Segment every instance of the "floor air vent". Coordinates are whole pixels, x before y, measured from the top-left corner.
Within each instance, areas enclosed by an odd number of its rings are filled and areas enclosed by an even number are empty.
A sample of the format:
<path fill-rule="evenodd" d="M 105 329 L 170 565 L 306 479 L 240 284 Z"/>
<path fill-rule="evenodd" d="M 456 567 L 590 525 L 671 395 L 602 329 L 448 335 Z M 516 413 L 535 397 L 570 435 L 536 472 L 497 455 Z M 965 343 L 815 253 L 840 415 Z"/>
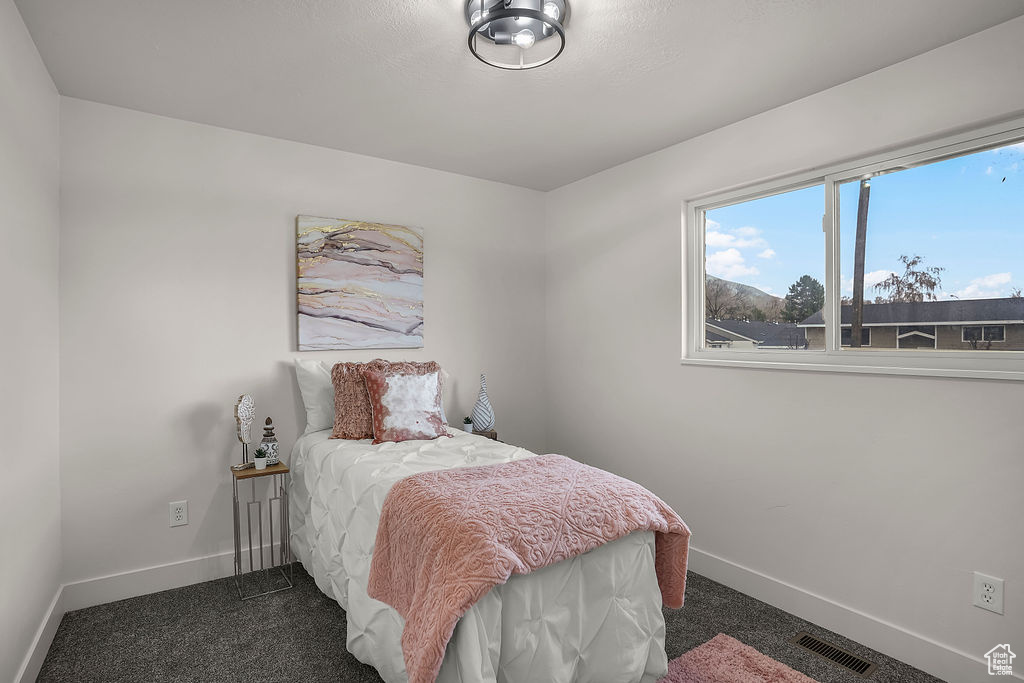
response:
<path fill-rule="evenodd" d="M 864 678 L 868 677 L 876 670 L 877 665 L 861 658 L 828 642 L 815 637 L 805 632 L 799 632 L 789 641 L 823 658 L 833 662 Z"/>

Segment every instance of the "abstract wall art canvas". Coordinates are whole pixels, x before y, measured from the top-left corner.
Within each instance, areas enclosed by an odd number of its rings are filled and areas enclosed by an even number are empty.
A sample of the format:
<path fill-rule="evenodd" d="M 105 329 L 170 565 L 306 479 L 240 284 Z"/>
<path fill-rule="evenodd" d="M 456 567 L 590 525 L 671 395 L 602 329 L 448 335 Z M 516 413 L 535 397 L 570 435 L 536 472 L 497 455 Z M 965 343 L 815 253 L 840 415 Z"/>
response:
<path fill-rule="evenodd" d="M 361 221 L 297 216 L 298 351 L 349 349 L 418 348 L 423 347 L 423 229 Z"/>

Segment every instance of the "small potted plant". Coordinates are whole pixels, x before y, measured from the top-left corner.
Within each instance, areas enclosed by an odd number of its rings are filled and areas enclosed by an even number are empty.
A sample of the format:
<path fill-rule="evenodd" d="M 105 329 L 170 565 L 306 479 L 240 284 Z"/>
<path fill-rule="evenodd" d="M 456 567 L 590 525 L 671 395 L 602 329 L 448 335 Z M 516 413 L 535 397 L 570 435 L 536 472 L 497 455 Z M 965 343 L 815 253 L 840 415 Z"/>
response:
<path fill-rule="evenodd" d="M 471 417 L 468 416 L 464 418 L 463 427 L 466 432 L 473 433 L 473 425 Z"/>
<path fill-rule="evenodd" d="M 256 470 L 264 470 L 267 466 L 267 450 L 261 446 L 255 452 L 253 461 Z"/>

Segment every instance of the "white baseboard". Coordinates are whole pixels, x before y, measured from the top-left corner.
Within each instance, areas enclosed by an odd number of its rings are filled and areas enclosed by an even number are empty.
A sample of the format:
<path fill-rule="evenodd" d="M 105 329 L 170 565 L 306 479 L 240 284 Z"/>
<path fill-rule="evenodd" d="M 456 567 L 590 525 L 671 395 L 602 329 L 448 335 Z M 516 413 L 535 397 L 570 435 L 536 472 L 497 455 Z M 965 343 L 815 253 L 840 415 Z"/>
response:
<path fill-rule="evenodd" d="M 959 682 L 987 679 L 987 672 L 984 660 L 867 614 L 691 546 L 689 556 L 689 568 L 695 572 L 909 664 L 946 681 Z M 65 612 L 229 576 L 233 574 L 233 552 L 223 553 L 133 570 L 65 584 L 58 588 L 15 681 L 19 683 L 30 683 L 35 680 L 61 620 Z M 1024 680 L 1024 676 L 1016 672 L 1013 679 Z"/>
<path fill-rule="evenodd" d="M 64 610 L 70 611 L 124 599 L 226 577 L 233 575 L 233 551 L 148 567 L 64 584 Z"/>
<path fill-rule="evenodd" d="M 14 679 L 14 683 L 35 683 L 46 655 L 54 638 L 61 620 L 66 610 L 63 607 L 63 586 L 59 586 L 45 614 L 19 670 Z"/>
<path fill-rule="evenodd" d="M 15 683 L 33 683 L 38 675 L 62 618 L 66 612 L 124 599 L 225 577 L 233 574 L 233 552 L 228 552 L 108 575 L 64 584 L 59 587 L 36 633 L 29 650 L 15 679 Z"/>
<path fill-rule="evenodd" d="M 955 683 L 988 679 L 986 662 L 981 656 L 972 655 L 857 610 L 691 546 L 689 553 L 689 570 L 746 594 L 913 666 L 941 679 Z M 1024 676 L 1015 672 L 1013 679 L 1024 680 Z"/>

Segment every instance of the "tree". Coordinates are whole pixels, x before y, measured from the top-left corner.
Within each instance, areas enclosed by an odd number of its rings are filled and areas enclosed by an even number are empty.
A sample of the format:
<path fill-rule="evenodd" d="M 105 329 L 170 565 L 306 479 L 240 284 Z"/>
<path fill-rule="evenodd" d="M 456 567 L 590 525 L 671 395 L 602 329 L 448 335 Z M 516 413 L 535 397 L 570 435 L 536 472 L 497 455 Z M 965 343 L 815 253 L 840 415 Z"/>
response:
<path fill-rule="evenodd" d="M 1009 298 L 1022 298 L 1022 292 L 1021 288 L 1016 288 L 1012 290 L 1011 291 L 1009 295 Z"/>
<path fill-rule="evenodd" d="M 724 281 L 716 278 L 707 277 L 705 283 L 706 304 L 705 313 L 705 318 L 719 320 L 724 318 L 728 309 L 732 304 L 732 291 Z"/>
<path fill-rule="evenodd" d="M 780 299 L 773 299 L 765 304 L 764 308 L 755 305 L 751 309 L 749 317 L 755 321 L 776 323 L 783 320 L 783 305 L 784 301 Z"/>
<path fill-rule="evenodd" d="M 785 306 L 782 315 L 786 321 L 795 322 L 800 322 L 823 308 L 824 304 L 824 287 L 820 282 L 808 275 L 804 275 L 798 281 L 791 285 L 785 298 Z"/>
<path fill-rule="evenodd" d="M 783 321 L 784 299 L 774 298 L 766 304 L 764 309 L 765 317 L 765 321 L 775 323 Z"/>
<path fill-rule="evenodd" d="M 901 276 L 894 273 L 873 287 L 886 293 L 885 303 L 934 301 L 938 298 L 935 292 L 941 288 L 941 274 L 945 269 L 941 267 L 931 267 L 923 266 L 923 257 L 916 255 L 912 257 L 901 255 L 900 259 L 906 271 Z"/>
<path fill-rule="evenodd" d="M 853 293 L 851 331 L 851 347 L 861 347 L 863 318 L 864 312 L 864 278 L 868 211 L 871 185 L 869 179 L 862 179 L 860 185 L 857 223 L 856 230 Z"/>
<path fill-rule="evenodd" d="M 705 286 L 706 304 L 705 314 L 707 318 L 717 320 L 733 318 L 741 319 L 746 317 L 749 303 L 745 294 L 737 290 L 730 282 L 710 276 L 706 278 Z"/>

